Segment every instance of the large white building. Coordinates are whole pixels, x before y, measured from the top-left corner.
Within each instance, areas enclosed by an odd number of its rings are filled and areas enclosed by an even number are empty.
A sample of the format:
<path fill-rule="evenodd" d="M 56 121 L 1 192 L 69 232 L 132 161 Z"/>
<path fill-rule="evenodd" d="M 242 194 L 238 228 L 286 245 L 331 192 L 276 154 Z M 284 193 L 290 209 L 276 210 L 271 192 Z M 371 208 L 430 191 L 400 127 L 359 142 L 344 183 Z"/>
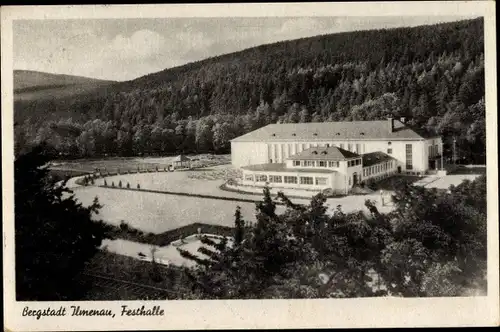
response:
<path fill-rule="evenodd" d="M 384 177 L 394 173 L 421 175 L 426 173 L 431 169 L 437 169 L 442 151 L 442 141 L 439 136 L 411 128 L 404 123 L 404 119 L 398 120 L 391 118 L 381 121 L 365 121 L 283 124 L 271 124 L 231 140 L 232 165 L 242 169 L 244 174 L 243 185 L 263 185 L 267 182 L 270 186 L 319 189 L 331 188 L 339 190 L 347 190 L 356 184 L 369 178 Z"/>

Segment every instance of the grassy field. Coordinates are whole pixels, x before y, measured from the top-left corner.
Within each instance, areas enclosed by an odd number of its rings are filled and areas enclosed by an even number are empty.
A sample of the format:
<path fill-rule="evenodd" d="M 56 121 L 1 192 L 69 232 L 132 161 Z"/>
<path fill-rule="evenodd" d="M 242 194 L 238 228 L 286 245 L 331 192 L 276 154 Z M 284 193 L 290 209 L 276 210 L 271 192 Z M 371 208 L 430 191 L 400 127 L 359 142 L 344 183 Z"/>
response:
<path fill-rule="evenodd" d="M 403 183 L 412 184 L 422 179 L 418 176 L 400 175 L 396 175 L 391 177 L 383 179 L 375 183 L 375 190 L 382 190 L 391 191 L 395 189 L 395 185 L 399 182 Z"/>
<path fill-rule="evenodd" d="M 63 180 L 67 178 L 76 177 L 89 174 L 89 172 L 69 169 L 69 170 L 54 169 L 50 169 L 49 172 L 49 176 L 55 181 L 59 181 Z"/>
<path fill-rule="evenodd" d="M 96 218 L 101 219 L 113 225 L 119 225 L 122 220 L 132 226 L 145 232 L 160 233 L 197 222 L 233 227 L 234 223 L 234 214 L 237 206 L 241 207 L 242 214 L 247 221 L 255 222 L 255 204 L 251 203 L 226 201 L 221 200 L 190 197 L 122 190 L 110 189 L 99 187 L 82 187 L 74 189 L 75 197 L 85 205 L 90 205 L 96 195 L 103 206 Z M 279 211 L 284 207 L 278 207 Z"/>
<path fill-rule="evenodd" d="M 237 206 L 240 206 L 244 218 L 250 222 L 255 222 L 255 204 L 251 202 L 241 202 L 198 197 L 191 197 L 159 193 L 115 189 L 103 187 L 105 180 L 108 187 L 114 184 L 117 188 L 121 180 L 123 188 L 129 187 L 135 189 L 139 183 L 141 189 L 173 192 L 187 194 L 214 196 L 224 198 L 258 200 L 263 196 L 226 191 L 219 188 L 229 178 L 239 177 L 239 173 L 227 164 L 189 171 L 138 173 L 117 175 L 95 180 L 95 186 L 73 188 L 76 198 L 85 205 L 91 204 L 94 197 L 98 197 L 99 201 L 103 206 L 97 218 L 101 219 L 110 224 L 119 226 L 122 221 L 127 223 L 132 227 L 147 233 L 159 234 L 194 223 L 208 224 L 233 227 L 234 223 L 234 214 Z M 167 158 L 133 158 L 129 159 L 118 159 L 72 162 L 69 169 L 77 169 L 81 171 L 105 167 L 110 168 L 115 167 L 136 169 L 137 165 L 150 165 L 166 163 Z M 366 199 L 380 200 L 379 193 L 371 195 L 357 196 L 349 196 L 338 198 L 329 198 L 326 203 L 328 210 L 332 213 L 339 204 L 345 212 L 360 210 L 367 210 L 364 203 Z M 229 156 L 214 156 L 198 156 L 199 160 L 221 163 L 227 162 Z M 310 199 L 291 198 L 294 203 L 303 204 L 308 204 Z M 380 212 L 386 212 L 391 211 L 391 206 L 379 206 Z M 286 209 L 282 206 L 277 206 L 278 214 Z"/>
<path fill-rule="evenodd" d="M 236 176 L 234 170 L 228 165 L 223 166 L 218 166 L 210 167 L 202 170 L 171 172 L 139 173 L 110 176 L 100 179 L 95 180 L 95 185 L 102 186 L 106 182 L 107 186 L 112 186 L 113 182 L 117 187 L 121 181 L 124 188 L 129 184 L 131 188 L 137 188 L 138 183 L 141 189 L 146 189 L 162 191 L 179 192 L 193 194 L 211 195 L 221 197 L 248 198 L 254 200 L 259 198 L 254 196 L 248 195 L 243 195 L 222 190 L 220 186 L 230 177 Z"/>
<path fill-rule="evenodd" d="M 138 157 L 122 158 L 118 157 L 114 158 L 94 159 L 84 159 L 67 161 L 63 160 L 52 162 L 50 168 L 56 170 L 65 170 L 85 172 L 95 172 L 97 168 L 101 171 L 116 173 L 118 169 L 121 172 L 131 171 L 132 172 L 151 170 L 152 171 L 157 169 L 162 170 L 171 165 L 172 161 L 176 156 L 169 156 L 167 157 L 146 157 L 142 158 Z M 203 154 L 201 155 L 188 155 L 192 160 L 192 167 L 205 167 L 226 164 L 230 164 L 230 155 L 219 155 Z"/>

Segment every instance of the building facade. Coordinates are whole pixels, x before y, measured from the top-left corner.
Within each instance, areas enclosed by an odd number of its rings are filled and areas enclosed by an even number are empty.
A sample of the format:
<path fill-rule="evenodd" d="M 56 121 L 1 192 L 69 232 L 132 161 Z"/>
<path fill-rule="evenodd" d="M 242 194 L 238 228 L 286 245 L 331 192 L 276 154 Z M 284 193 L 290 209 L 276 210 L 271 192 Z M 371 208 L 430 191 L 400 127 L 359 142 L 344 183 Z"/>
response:
<path fill-rule="evenodd" d="M 271 163 L 242 166 L 243 175 L 241 184 L 247 186 L 268 186 L 276 188 L 284 188 L 314 190 L 330 189 L 337 193 L 345 194 L 349 192 L 352 187 L 369 179 L 379 180 L 396 173 L 397 161 L 392 157 L 382 152 L 377 152 L 360 155 L 334 146 L 328 147 L 312 147 L 287 158 L 284 163 Z"/>
<path fill-rule="evenodd" d="M 290 157 L 283 163 L 273 163 L 250 165 L 242 167 L 243 174 L 242 185 L 259 186 L 266 186 L 283 188 L 306 189 L 321 190 L 330 188 L 340 192 L 345 193 L 354 185 L 358 183 L 362 180 L 362 159 L 360 155 L 346 150 L 335 147 L 314 147 L 305 150 Z"/>
<path fill-rule="evenodd" d="M 397 120 L 390 118 L 382 121 L 327 122 L 321 123 L 273 124 L 261 128 L 231 140 L 231 154 L 233 166 L 238 168 L 251 165 L 279 163 L 286 163 L 289 158 L 311 148 L 318 147 L 335 147 L 361 155 L 377 152 L 383 152 L 393 158 L 397 173 L 420 175 L 440 166 L 440 157 L 442 153 L 442 139 L 437 135 L 427 133 L 408 127 L 403 120 Z"/>

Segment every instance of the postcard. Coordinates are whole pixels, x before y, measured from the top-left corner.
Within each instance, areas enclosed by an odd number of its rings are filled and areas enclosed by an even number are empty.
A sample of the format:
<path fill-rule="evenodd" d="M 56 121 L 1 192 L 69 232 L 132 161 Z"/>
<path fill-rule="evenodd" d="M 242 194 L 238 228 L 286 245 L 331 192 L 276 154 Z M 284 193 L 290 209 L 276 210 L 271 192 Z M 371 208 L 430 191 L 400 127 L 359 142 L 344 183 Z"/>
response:
<path fill-rule="evenodd" d="M 1 13 L 4 309 L 5 327 L 10 331 L 247 329 L 401 327 L 496 326 L 499 321 L 497 116 L 495 3 L 487 1 L 447 2 L 282 3 L 3 7 Z"/>

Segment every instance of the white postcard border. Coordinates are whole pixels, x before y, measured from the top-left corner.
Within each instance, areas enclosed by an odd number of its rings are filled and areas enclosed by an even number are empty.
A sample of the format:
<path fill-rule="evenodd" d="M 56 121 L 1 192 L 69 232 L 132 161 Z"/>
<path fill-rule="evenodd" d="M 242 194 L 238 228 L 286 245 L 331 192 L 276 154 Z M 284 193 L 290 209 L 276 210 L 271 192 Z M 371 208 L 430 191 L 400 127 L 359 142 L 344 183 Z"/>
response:
<path fill-rule="evenodd" d="M 175 329 L 293 328 L 338 327 L 369 327 L 487 326 L 499 324 L 498 217 L 496 55 L 495 5 L 492 1 L 442 2 L 329 3 L 179 5 L 71 6 L 5 7 L 1 8 L 2 72 L 2 177 L 4 273 L 4 321 L 6 330 L 19 331 L 106 330 Z M 488 297 L 401 299 L 397 298 L 294 300 L 170 301 L 47 302 L 15 302 L 14 280 L 13 123 L 12 20 L 18 19 L 118 18 L 159 17 L 239 17 L 272 16 L 375 16 L 466 15 L 484 16 L 486 81 L 488 193 Z M 44 317 L 38 320 L 33 317 L 22 317 L 22 310 L 27 304 L 32 309 L 77 305 L 90 309 L 111 308 L 116 314 L 117 318 Z M 143 304 L 147 306 L 160 305 L 166 314 L 161 317 L 123 317 L 119 315 L 122 305 L 136 307 Z"/>

